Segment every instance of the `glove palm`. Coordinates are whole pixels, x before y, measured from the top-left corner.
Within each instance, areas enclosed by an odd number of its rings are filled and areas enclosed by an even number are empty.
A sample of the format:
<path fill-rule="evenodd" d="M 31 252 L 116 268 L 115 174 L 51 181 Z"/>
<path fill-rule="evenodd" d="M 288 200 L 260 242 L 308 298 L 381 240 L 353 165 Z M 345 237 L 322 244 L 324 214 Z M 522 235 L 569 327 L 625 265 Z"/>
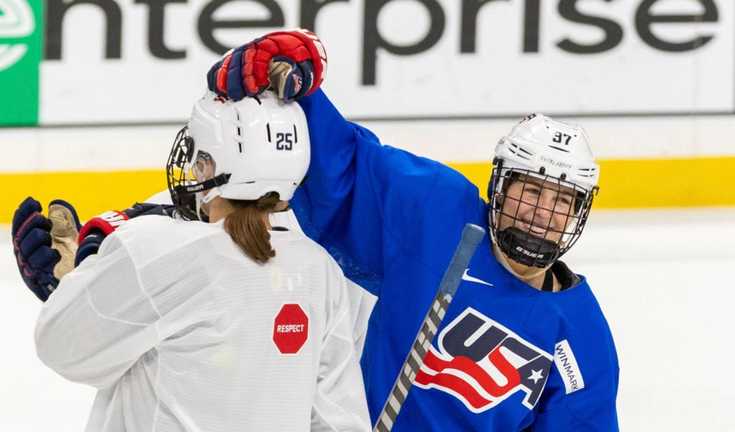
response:
<path fill-rule="evenodd" d="M 12 224 L 12 230 L 13 246 L 17 264 L 24 282 L 40 300 L 45 301 L 58 285 L 60 278 L 73 269 L 74 257 L 77 249 L 76 243 L 79 227 L 79 222 L 75 209 L 68 203 L 62 200 L 54 200 L 49 203 L 49 219 L 42 214 L 43 210 L 39 202 L 28 196 L 15 212 Z"/>

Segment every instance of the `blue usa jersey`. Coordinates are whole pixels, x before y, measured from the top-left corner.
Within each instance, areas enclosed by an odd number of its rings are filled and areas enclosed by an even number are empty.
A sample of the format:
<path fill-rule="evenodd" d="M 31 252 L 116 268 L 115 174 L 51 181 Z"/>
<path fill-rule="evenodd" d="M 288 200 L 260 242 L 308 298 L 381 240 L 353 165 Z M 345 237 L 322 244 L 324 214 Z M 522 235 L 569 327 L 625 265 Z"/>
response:
<path fill-rule="evenodd" d="M 584 277 L 573 287 L 556 293 L 537 290 L 511 275 L 493 256 L 490 238 L 486 235 L 473 257 L 423 365 L 395 423 L 393 431 L 557 431 L 618 431 L 615 400 L 618 383 L 618 362 L 612 336 L 602 312 Z M 425 316 L 466 223 L 487 226 L 488 208 L 474 185 L 457 172 L 440 163 L 381 144 L 371 131 L 345 120 L 321 91 L 299 101 L 307 114 L 312 148 L 312 162 L 305 182 L 291 203 L 305 232 L 325 247 L 335 258 L 349 277 L 379 297 L 368 323 L 369 327 L 361 362 L 373 425 L 379 414 Z"/>

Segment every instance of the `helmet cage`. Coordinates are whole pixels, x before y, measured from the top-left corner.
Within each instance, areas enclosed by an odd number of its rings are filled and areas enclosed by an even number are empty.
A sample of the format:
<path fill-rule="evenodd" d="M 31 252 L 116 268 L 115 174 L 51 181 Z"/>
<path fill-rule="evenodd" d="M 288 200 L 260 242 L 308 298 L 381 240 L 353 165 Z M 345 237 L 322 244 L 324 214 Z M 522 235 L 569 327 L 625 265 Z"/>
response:
<path fill-rule="evenodd" d="M 501 250 L 513 260 L 525 265 L 544 268 L 552 264 L 572 247 L 580 236 L 586 224 L 594 197 L 598 190 L 597 186 L 589 190 L 566 180 L 564 175 L 557 177 L 545 174 L 544 167 L 539 172 L 513 167 L 504 167 L 502 159 L 496 159 L 494 165 L 487 194 L 491 204 L 489 213 L 490 231 L 495 242 Z M 543 190 L 552 187 L 556 190 L 572 191 L 573 201 L 565 210 L 559 208 L 559 196 L 554 201 L 553 208 L 544 208 L 541 203 L 541 191 L 537 194 L 534 201 L 528 201 L 525 197 L 527 188 L 532 183 Z M 545 227 L 535 225 L 536 215 L 539 210 L 551 212 L 552 215 Z M 510 197 L 507 191 L 514 182 L 523 182 L 520 197 Z M 552 227 L 552 220 L 560 214 L 564 214 L 565 222 L 562 230 Z M 533 207 L 533 212 L 529 219 L 523 220 L 519 214 L 522 205 L 524 208 Z M 517 201 L 517 205 L 510 206 L 510 210 L 504 208 L 507 199 Z M 511 224 L 501 229 L 500 224 L 504 218 Z"/>
<path fill-rule="evenodd" d="M 188 128 L 186 125 L 177 133 L 166 165 L 168 189 L 174 206 L 184 220 L 207 220 L 200 212 L 196 194 L 226 184 L 229 180 L 230 174 L 223 173 L 201 181 L 197 178 L 195 165 L 197 161 L 194 157 L 195 151 L 195 141 L 188 133 Z"/>

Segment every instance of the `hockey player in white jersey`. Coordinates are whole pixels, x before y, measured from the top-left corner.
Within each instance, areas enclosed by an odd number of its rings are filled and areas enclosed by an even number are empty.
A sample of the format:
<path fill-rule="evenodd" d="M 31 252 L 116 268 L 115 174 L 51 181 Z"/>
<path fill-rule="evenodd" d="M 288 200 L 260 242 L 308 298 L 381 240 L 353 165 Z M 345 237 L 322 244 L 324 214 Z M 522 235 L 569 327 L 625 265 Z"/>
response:
<path fill-rule="evenodd" d="M 154 216 L 137 217 L 114 229 L 115 222 L 129 218 L 125 212 L 89 221 L 81 231 L 80 253 L 94 236 L 106 236 L 97 253 L 81 254 L 84 261 L 50 288 L 35 272 L 43 263 L 21 252 L 34 246 L 32 236 L 18 236 L 25 239 L 14 246 L 27 283 L 45 303 L 35 332 L 39 357 L 54 370 L 73 381 L 89 384 L 99 389 L 86 431 L 298 431 L 315 430 L 362 431 L 370 428 L 362 380 L 352 338 L 352 324 L 344 277 L 338 266 L 321 247 L 300 233 L 270 224 L 269 214 L 291 198 L 309 166 L 309 137 L 304 114 L 297 104 L 282 105 L 269 95 L 233 103 L 209 94 L 196 103 L 189 124 L 177 136 L 167 165 L 169 188 L 178 213 L 189 219 L 208 218 L 209 223 Z M 17 213 L 19 230 L 29 230 L 37 218 Z"/>

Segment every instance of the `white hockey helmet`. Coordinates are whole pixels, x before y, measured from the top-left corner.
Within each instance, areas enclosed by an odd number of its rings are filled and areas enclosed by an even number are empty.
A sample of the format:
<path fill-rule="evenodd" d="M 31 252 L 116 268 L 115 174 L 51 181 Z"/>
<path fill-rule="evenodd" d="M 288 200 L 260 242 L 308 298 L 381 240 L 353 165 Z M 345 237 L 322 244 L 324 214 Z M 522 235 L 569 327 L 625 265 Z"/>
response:
<path fill-rule="evenodd" d="M 587 134 L 581 127 L 554 120 L 541 114 L 530 114 L 515 126 L 510 133 L 499 141 L 495 150 L 494 166 L 488 190 L 488 196 L 491 202 L 490 221 L 490 230 L 496 243 L 504 253 L 513 259 L 527 265 L 545 267 L 551 264 L 568 250 L 580 236 L 587 220 L 593 199 L 598 190 L 599 168 L 592 153 Z M 514 227 L 501 229 L 497 220 L 501 215 L 514 219 L 519 215 L 501 213 L 507 189 L 514 180 L 534 178 L 545 184 L 553 184 L 557 187 L 573 192 L 575 199 L 568 218 L 570 222 L 561 234 L 561 240 L 557 242 L 538 237 L 529 231 L 519 230 L 514 222 Z M 535 205 L 540 208 L 538 201 Z"/>
<path fill-rule="evenodd" d="M 256 200 L 271 192 L 277 192 L 281 200 L 290 200 L 307 172 L 310 161 L 310 141 L 305 114 L 297 103 L 282 103 L 269 91 L 256 98 L 245 98 L 237 102 L 229 101 L 209 92 L 195 103 L 188 125 L 179 132 L 174 143 L 167 165 L 168 186 L 174 203 L 183 217 L 190 219 L 199 219 L 199 201 L 207 202 L 217 196 L 235 200 Z"/>
<path fill-rule="evenodd" d="M 495 151 L 495 158 L 502 160 L 505 168 L 516 168 L 561 179 L 574 184 L 589 192 L 598 186 L 599 174 L 599 166 L 595 162 L 587 134 L 582 127 L 554 120 L 542 114 L 530 114 L 514 127 L 509 134 L 500 140 Z"/>

